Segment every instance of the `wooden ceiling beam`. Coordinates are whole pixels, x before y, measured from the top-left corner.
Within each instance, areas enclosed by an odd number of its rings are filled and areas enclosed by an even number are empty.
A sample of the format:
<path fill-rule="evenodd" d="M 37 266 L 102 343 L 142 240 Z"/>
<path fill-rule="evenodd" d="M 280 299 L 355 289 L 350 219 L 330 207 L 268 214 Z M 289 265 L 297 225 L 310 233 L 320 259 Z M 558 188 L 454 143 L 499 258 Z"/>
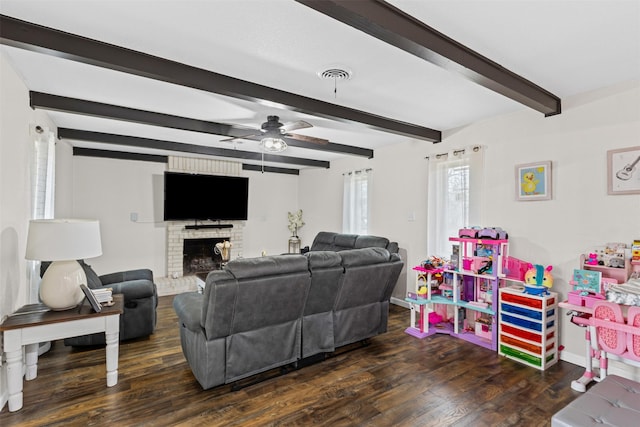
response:
<path fill-rule="evenodd" d="M 0 43 L 11 46 L 64 58 L 70 60 L 201 90 L 257 103 L 277 103 L 290 110 L 344 122 L 356 122 L 376 130 L 438 143 L 442 139 L 440 131 L 330 103 L 242 80 L 185 64 L 140 52 L 21 20 L 0 14 Z"/>
<path fill-rule="evenodd" d="M 432 28 L 410 15 L 382 0 L 295 0 L 298 2 L 387 43 L 449 71 L 455 72 L 476 83 L 546 115 L 551 116 L 561 113 L 561 99 L 535 84 Z"/>
<path fill-rule="evenodd" d="M 120 120 L 182 130 L 232 137 L 240 137 L 257 130 L 250 128 L 240 127 L 232 125 L 142 110 L 85 100 L 38 92 L 30 91 L 30 107 L 96 117 Z M 330 142 L 326 144 L 319 144 L 297 141 L 290 138 L 285 138 L 290 146 L 326 152 L 330 152 L 353 155 L 369 158 L 373 158 L 374 152 L 369 149 Z"/>
<path fill-rule="evenodd" d="M 325 161 L 269 154 L 257 152 L 251 152 L 233 149 L 224 149 L 205 146 L 153 139 L 89 131 L 65 128 L 58 128 L 58 138 L 99 143 L 111 144 L 121 146 L 128 146 L 151 149 L 173 151 L 203 155 L 221 157 L 225 157 L 274 163 L 279 163 L 324 168 L 330 168 L 330 163 Z"/>

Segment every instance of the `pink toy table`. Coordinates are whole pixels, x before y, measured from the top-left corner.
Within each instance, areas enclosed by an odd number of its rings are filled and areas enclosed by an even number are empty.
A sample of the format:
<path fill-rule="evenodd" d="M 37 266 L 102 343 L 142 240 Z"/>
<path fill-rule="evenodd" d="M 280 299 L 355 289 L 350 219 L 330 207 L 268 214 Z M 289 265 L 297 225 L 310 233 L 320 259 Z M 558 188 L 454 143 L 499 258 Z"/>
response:
<path fill-rule="evenodd" d="M 601 350 L 597 344 L 596 332 L 596 327 L 603 327 L 617 331 L 636 335 L 640 335 L 640 328 L 622 323 L 593 318 L 593 308 L 584 306 L 571 304 L 565 301 L 558 304 L 559 306 L 575 313 L 572 317 L 572 322 L 579 326 L 585 327 L 586 356 L 585 361 L 585 372 L 579 379 L 572 381 L 571 388 L 580 392 L 585 392 L 588 384 L 592 381 L 599 382 L 607 376 L 608 364 L 608 358 L 619 360 L 634 366 L 640 366 L 640 362 L 627 358 L 622 354 L 608 353 Z M 598 373 L 594 373 L 593 362 L 594 358 L 600 361 L 599 366 Z M 626 306 L 620 306 L 623 308 L 629 308 Z"/>

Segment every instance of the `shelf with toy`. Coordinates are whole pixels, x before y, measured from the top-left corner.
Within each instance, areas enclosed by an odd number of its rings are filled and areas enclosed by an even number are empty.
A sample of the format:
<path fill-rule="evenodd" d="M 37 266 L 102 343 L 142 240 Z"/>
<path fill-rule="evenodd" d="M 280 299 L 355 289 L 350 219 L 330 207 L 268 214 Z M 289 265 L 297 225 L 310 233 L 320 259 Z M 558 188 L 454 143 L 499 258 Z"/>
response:
<path fill-rule="evenodd" d="M 411 309 L 411 325 L 404 331 L 408 334 L 417 338 L 425 338 L 436 333 L 451 333 L 454 329 L 446 307 L 454 304 L 452 293 L 452 287 L 444 281 L 444 269 L 445 263 L 441 258 L 432 257 L 413 269 L 416 273 L 416 287 L 415 292 L 408 292 L 406 301 Z"/>
<path fill-rule="evenodd" d="M 487 239 L 449 237 L 449 241 L 458 243 L 460 247 L 461 267 L 456 270 L 456 272 L 473 275 L 475 274 L 483 276 L 490 275 L 496 277 L 500 277 L 504 276 L 503 267 L 504 259 L 508 254 L 508 240 L 500 239 L 493 240 Z"/>
<path fill-rule="evenodd" d="M 454 330 L 452 335 L 464 340 L 497 351 L 497 322 L 496 318 L 497 298 L 500 281 L 506 277 L 503 269 L 508 250 L 508 239 L 492 239 L 457 237 L 450 237 L 449 241 L 459 244 L 459 254 L 461 261 L 458 269 L 452 270 L 445 270 L 445 274 L 452 274 L 454 304 L 459 308 L 454 313 Z"/>
<path fill-rule="evenodd" d="M 629 277 L 632 269 L 631 258 L 627 254 L 628 249 L 625 243 L 609 243 L 602 249 L 597 249 L 587 254 L 581 254 L 580 259 L 580 263 L 581 269 L 597 271 L 601 272 L 603 278 L 611 279 L 617 283 L 624 283 Z"/>
<path fill-rule="evenodd" d="M 519 287 L 506 286 L 500 289 L 500 300 L 499 345 L 498 350 L 499 354 L 538 369 L 544 370 L 558 361 L 557 307 L 557 294 L 546 290 L 539 294 L 531 294 Z"/>
<path fill-rule="evenodd" d="M 409 303 L 411 311 L 411 315 L 410 326 L 404 331 L 408 334 L 421 339 L 441 331 L 446 331 L 450 329 L 442 326 L 436 327 L 441 323 L 447 323 L 446 317 L 436 312 L 434 304 L 447 304 L 452 303 L 452 300 L 442 296 L 440 288 L 442 281 L 442 277 L 443 269 L 439 266 L 441 260 L 433 258 L 420 265 L 412 268 L 416 273 L 416 281 L 415 292 L 409 292 L 405 301 Z"/>
<path fill-rule="evenodd" d="M 453 271 L 454 304 L 459 308 L 454 314 L 454 335 L 459 338 L 495 351 L 497 349 L 495 309 L 497 305 L 494 297 L 499 286 L 499 279 L 493 276 L 461 271 Z M 482 326 L 475 327 L 479 321 Z"/>

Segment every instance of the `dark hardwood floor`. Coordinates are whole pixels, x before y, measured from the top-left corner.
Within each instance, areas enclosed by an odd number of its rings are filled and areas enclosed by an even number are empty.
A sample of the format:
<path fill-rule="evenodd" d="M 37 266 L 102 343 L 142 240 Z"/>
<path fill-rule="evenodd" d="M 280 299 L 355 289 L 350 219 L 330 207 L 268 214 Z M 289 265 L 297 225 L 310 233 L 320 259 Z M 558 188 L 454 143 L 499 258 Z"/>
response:
<path fill-rule="evenodd" d="M 107 388 L 105 377 L 105 354 L 103 348 L 80 350 L 64 346 L 61 341 L 55 342 L 51 351 L 40 357 L 37 379 L 24 382 L 24 408 L 11 414 L 6 405 L 0 415 L 0 426 L 140 426 L 269 426 L 305 426 L 312 425 L 357 426 L 548 426 L 553 414 L 580 394 L 570 389 L 570 382 L 582 375 L 582 368 L 562 361 L 544 372 L 519 364 L 488 350 L 445 335 L 438 335 L 420 340 L 403 333 L 409 322 L 409 310 L 392 305 L 388 332 L 372 339 L 369 346 L 356 348 L 310 366 L 234 391 L 227 385 L 204 391 L 194 379 L 181 351 L 176 317 L 170 296 L 160 298 L 157 331 L 149 338 L 120 343 L 119 382 L 115 387 Z"/>

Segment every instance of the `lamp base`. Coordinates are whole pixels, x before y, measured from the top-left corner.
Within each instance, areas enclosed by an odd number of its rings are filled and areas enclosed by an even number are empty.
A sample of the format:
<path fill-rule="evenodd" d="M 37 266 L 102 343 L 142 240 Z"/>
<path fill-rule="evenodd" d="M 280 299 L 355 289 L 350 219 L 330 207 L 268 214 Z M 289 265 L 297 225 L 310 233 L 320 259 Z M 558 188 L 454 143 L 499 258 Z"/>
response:
<path fill-rule="evenodd" d="M 87 280 L 84 271 L 78 262 L 74 260 L 72 261 L 56 261 L 51 264 L 46 271 L 41 281 L 39 294 L 42 302 L 53 310 L 58 311 L 68 310 L 77 306 L 84 298 L 84 294 L 80 288 L 80 284 L 86 284 Z"/>

